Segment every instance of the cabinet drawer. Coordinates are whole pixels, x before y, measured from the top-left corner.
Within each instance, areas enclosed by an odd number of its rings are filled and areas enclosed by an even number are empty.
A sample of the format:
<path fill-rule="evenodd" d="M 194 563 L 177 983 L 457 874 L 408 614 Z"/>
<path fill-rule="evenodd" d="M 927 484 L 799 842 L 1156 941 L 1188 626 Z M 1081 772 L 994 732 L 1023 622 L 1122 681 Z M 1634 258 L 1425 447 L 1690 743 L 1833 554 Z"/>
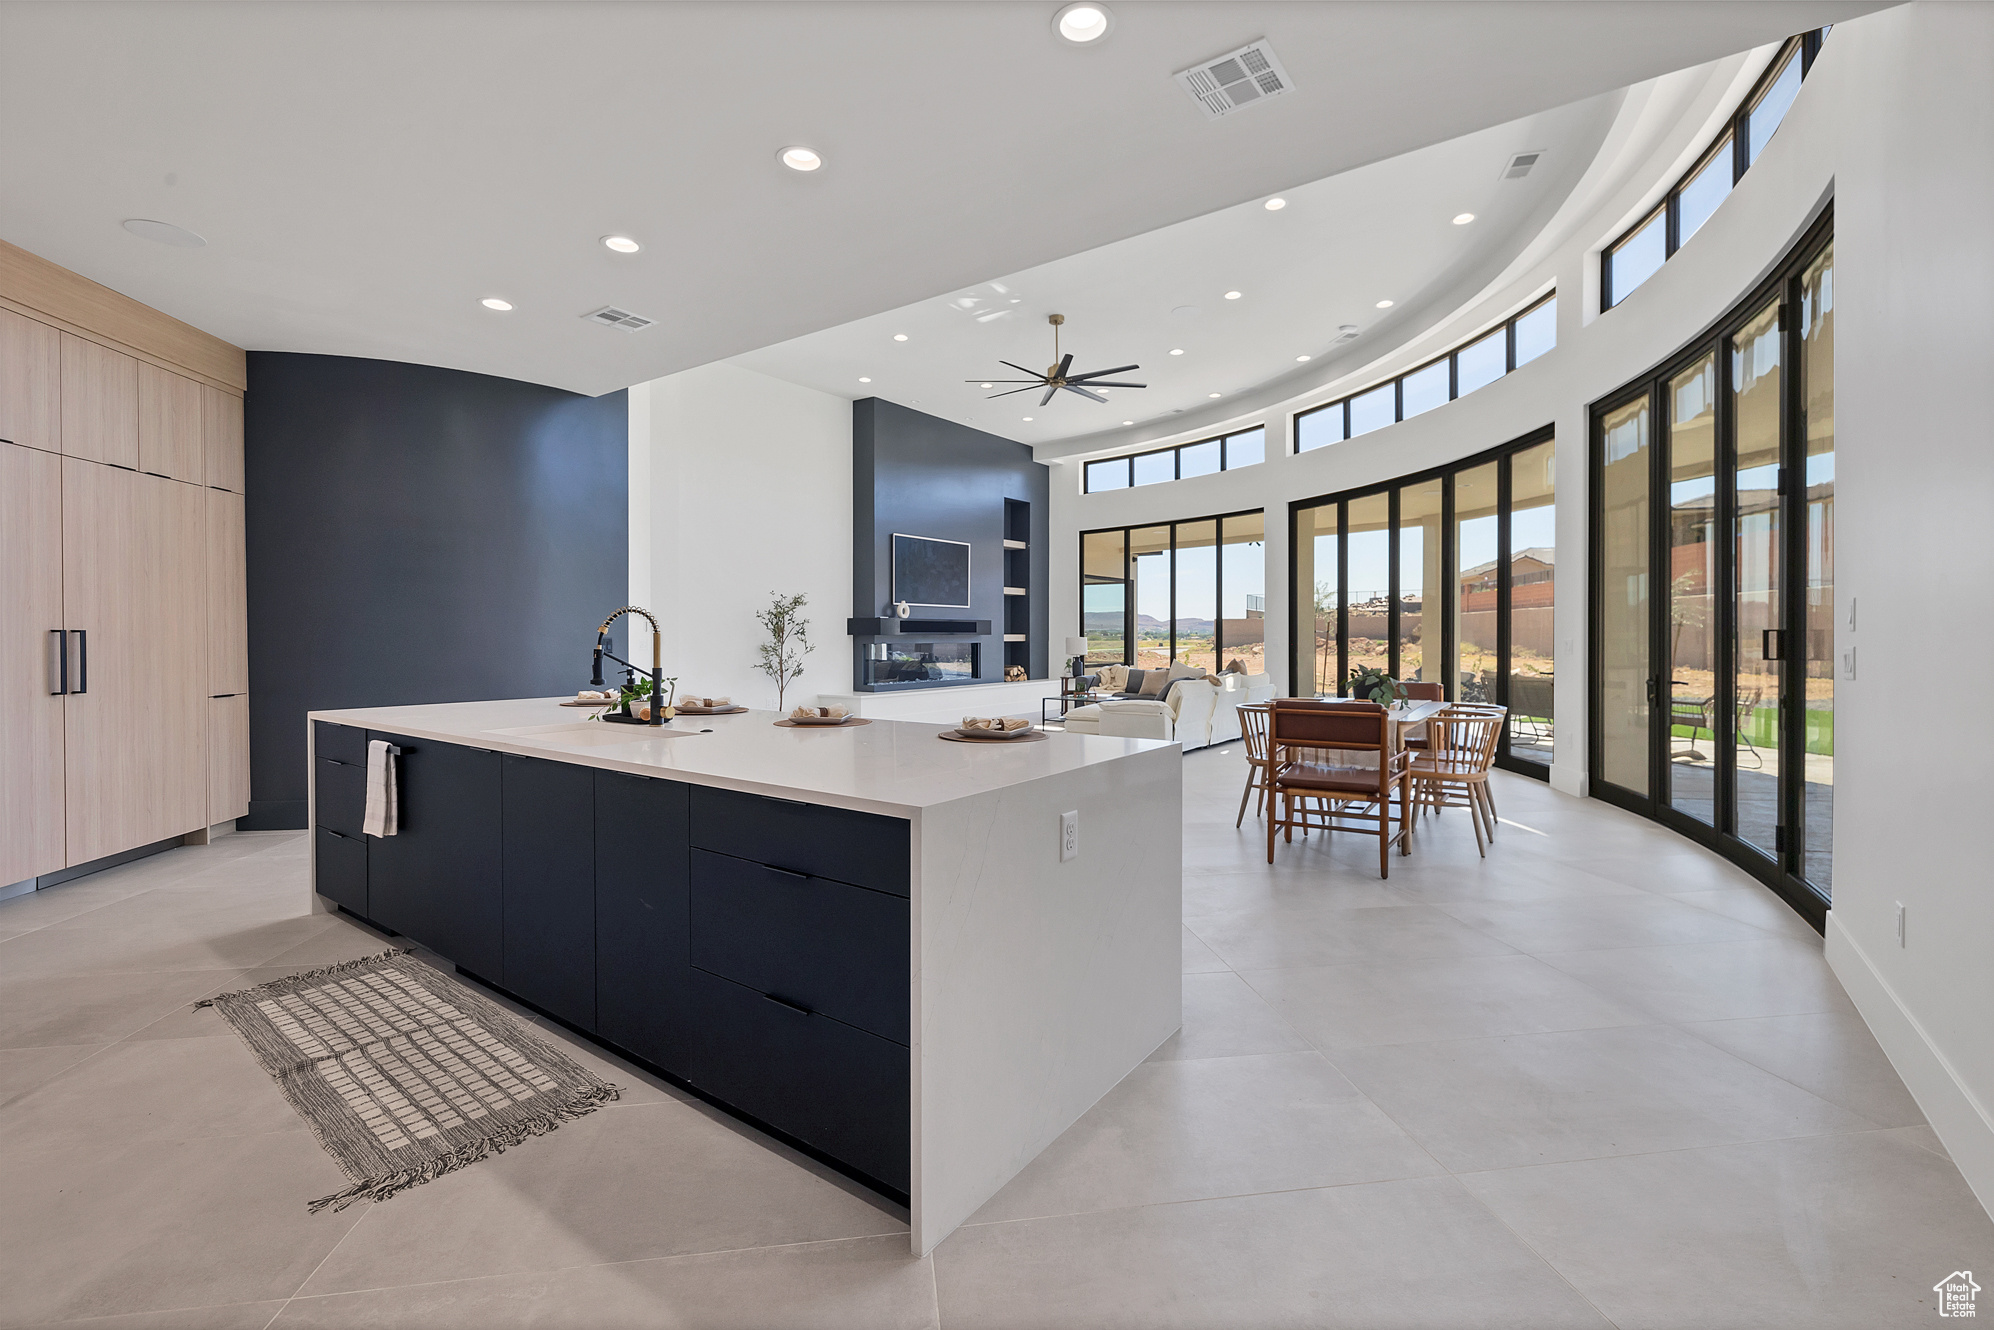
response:
<path fill-rule="evenodd" d="M 364 839 L 357 835 L 347 836 L 322 826 L 315 831 L 316 872 L 315 885 L 316 892 L 364 918 L 368 915 L 367 884 L 367 853 Z"/>
<path fill-rule="evenodd" d="M 363 834 L 365 803 L 366 768 L 363 764 L 354 764 L 321 757 L 316 764 L 314 819 L 316 824 L 357 838 Z"/>
<path fill-rule="evenodd" d="M 905 896 L 910 892 L 910 838 L 907 820 L 696 785 L 691 792 L 691 843 L 694 847 Z"/>
<path fill-rule="evenodd" d="M 909 1188 L 910 1058 L 908 1049 L 821 1015 L 800 1012 L 748 987 L 695 970 L 691 974 L 696 1035 L 693 1083 L 732 1107 L 778 1129 L 905 1196 Z"/>
<path fill-rule="evenodd" d="M 697 967 L 902 1044 L 910 1042 L 909 904 L 906 898 L 817 877 L 799 875 L 696 848 L 691 853 L 690 960 Z"/>
<path fill-rule="evenodd" d="M 316 757 L 365 766 L 367 758 L 368 733 L 365 729 L 322 721 L 314 721 L 314 752 Z"/>

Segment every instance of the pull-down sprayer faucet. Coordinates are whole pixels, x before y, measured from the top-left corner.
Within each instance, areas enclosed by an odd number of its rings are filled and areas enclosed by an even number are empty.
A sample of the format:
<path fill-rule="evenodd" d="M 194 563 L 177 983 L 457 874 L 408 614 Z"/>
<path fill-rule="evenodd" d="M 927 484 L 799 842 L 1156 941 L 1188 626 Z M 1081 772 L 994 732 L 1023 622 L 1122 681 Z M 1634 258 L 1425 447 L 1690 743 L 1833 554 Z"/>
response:
<path fill-rule="evenodd" d="M 592 685 L 603 686 L 602 662 L 605 656 L 626 668 L 633 678 L 639 667 L 613 654 L 606 646 L 608 628 L 620 617 L 631 614 L 640 615 L 650 623 L 653 635 L 653 664 L 649 672 L 651 683 L 651 720 L 645 722 L 627 712 L 628 703 L 622 713 L 611 712 L 603 714 L 602 719 L 607 722 L 658 725 L 663 725 L 666 705 L 662 690 L 663 679 L 661 670 L 662 638 L 657 620 L 647 611 L 631 604 L 618 609 L 605 619 L 599 629 L 593 655 Z"/>

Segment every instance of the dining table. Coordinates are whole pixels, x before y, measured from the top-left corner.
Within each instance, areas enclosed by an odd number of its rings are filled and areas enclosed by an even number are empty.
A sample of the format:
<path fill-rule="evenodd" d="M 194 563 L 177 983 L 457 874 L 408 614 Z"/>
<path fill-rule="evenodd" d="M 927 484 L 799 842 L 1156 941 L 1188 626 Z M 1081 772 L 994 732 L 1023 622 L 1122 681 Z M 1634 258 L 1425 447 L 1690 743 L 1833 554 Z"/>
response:
<path fill-rule="evenodd" d="M 1455 704 L 1443 699 L 1407 699 L 1387 709 L 1387 722 L 1394 753 L 1403 749 L 1407 740 L 1439 714 Z M 1280 760 L 1279 755 L 1269 749 L 1267 767 L 1250 774 L 1259 776 L 1263 784 L 1271 782 L 1272 769 Z M 1266 715 L 1272 711 L 1274 702 L 1241 703 L 1239 711 Z M 1403 844 L 1403 853 L 1410 853 L 1410 835 Z M 1310 700 L 1351 700 L 1330 698 Z M 1368 753 L 1351 756 L 1371 757 Z"/>

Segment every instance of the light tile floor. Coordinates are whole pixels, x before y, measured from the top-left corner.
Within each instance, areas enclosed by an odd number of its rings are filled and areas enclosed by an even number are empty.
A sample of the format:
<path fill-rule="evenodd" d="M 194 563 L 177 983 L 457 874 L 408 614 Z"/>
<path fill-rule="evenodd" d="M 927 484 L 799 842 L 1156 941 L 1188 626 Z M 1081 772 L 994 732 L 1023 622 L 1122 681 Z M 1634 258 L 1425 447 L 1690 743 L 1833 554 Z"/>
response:
<path fill-rule="evenodd" d="M 188 1009 L 200 996 L 381 949 L 385 941 L 337 917 L 304 915 L 305 839 L 296 833 L 240 834 L 0 904 L 0 1327 L 54 1324 L 221 1330 L 303 1327 L 990 1327 L 1251 1328 L 1920 1326 L 1936 1317 L 1930 1286 L 1955 1269 L 1994 1271 L 1994 1230 L 1823 963 L 1818 936 L 1745 875 L 1655 826 L 1521 778 L 1501 779 L 1502 837 L 1483 861 L 1458 813 L 1428 828 L 1382 884 L 1369 841 L 1296 842 L 1268 868 L 1256 823 L 1231 827 L 1244 765 L 1232 747 L 1186 757 L 1185 1027 L 924 1262 L 909 1256 L 900 1217 L 824 1170 L 572 1039 L 568 1044 L 626 1090 L 621 1102 L 518 1149 L 375 1206 L 310 1216 L 303 1205 L 342 1178 L 216 1015 Z"/>

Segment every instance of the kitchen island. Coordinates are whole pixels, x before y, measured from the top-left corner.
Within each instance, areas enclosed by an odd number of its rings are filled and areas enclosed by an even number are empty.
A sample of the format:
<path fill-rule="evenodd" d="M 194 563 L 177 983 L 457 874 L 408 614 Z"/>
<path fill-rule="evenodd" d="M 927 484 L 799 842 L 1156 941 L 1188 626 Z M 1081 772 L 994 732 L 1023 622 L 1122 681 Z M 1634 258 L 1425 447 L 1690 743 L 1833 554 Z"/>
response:
<path fill-rule="evenodd" d="M 913 1250 L 925 1255 L 1180 1026 L 1182 759 L 1174 743 L 1052 733 L 1041 742 L 944 743 L 939 725 L 889 721 L 833 729 L 783 728 L 771 712 L 680 718 L 660 728 L 590 722 L 552 698 L 313 712 L 310 721 L 314 900 L 415 940 L 469 974 L 616 1048 L 909 1208 Z M 400 826 L 392 838 L 362 835 L 368 739 L 398 745 Z M 1078 813 L 1078 853 L 1063 858 L 1062 814 Z"/>

